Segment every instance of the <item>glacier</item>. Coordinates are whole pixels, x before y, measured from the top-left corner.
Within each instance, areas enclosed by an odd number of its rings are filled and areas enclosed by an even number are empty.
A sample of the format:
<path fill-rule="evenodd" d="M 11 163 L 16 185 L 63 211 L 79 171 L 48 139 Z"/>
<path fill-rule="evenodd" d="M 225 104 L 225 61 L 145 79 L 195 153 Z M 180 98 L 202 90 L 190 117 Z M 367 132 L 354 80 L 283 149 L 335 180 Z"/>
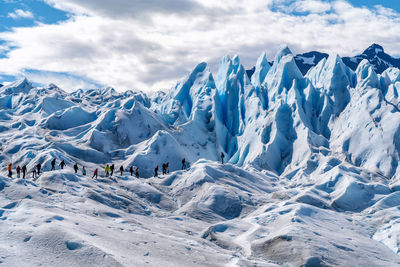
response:
<path fill-rule="evenodd" d="M 267 52 L 262 52 L 255 65 L 254 73 L 250 79 L 238 55 L 222 57 L 216 74 L 210 71 L 207 63 L 201 62 L 185 77 L 169 90 L 149 94 L 139 91 L 119 92 L 113 88 L 78 90 L 69 94 L 53 84 L 38 88 L 25 78 L 0 87 L 0 203 L 0 264 L 7 266 L 37 265 L 88 266 L 265 266 L 400 266 L 400 165 L 400 70 L 391 66 L 378 75 L 369 60 L 363 59 L 354 71 L 345 65 L 338 54 L 333 53 L 303 74 L 296 64 L 295 57 L 287 46 L 282 46 L 274 58 L 272 66 L 267 59 Z M 169 171 L 154 178 L 154 168 L 168 162 Z M 27 179 L 17 177 L 14 170 L 18 166 L 27 165 Z M 104 169 L 106 164 L 115 164 L 116 170 L 112 176 L 106 177 Z M 41 175 L 33 180 L 32 171 L 39 162 L 43 165 Z M 75 163 L 86 168 L 87 174 L 75 173 L 72 167 Z M 140 178 L 132 177 L 127 169 L 139 167 Z M 13 163 L 13 177 L 7 177 L 7 165 Z M 56 157 L 56 171 L 51 171 L 51 162 Z M 97 179 L 91 178 L 96 167 L 100 171 Z M 63 159 L 67 166 L 61 170 L 58 165 Z M 225 164 L 221 163 L 221 153 L 225 154 Z M 125 166 L 121 176 L 119 166 Z"/>

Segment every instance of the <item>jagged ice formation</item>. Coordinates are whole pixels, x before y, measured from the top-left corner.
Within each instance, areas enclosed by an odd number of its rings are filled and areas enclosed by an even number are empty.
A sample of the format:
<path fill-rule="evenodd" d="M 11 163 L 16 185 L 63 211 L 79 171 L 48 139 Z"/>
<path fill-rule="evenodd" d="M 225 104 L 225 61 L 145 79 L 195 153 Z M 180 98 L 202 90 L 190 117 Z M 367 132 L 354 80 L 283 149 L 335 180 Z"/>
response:
<path fill-rule="evenodd" d="M 250 80 L 238 56 L 226 56 L 221 59 L 218 73 L 212 74 L 205 63 L 198 64 L 191 73 L 166 92 L 159 92 L 149 96 L 141 92 L 118 92 L 111 88 L 79 90 L 69 94 L 52 84 L 46 87 L 34 87 L 26 78 L 0 88 L 0 112 L 1 168 L 5 171 L 8 164 L 26 165 L 31 171 L 37 162 L 42 162 L 44 173 L 37 180 L 0 177 L 1 258 L 0 262 L 10 266 L 46 264 L 129 266 L 133 264 L 209 265 L 316 266 L 396 266 L 400 264 L 400 221 L 398 215 L 400 204 L 399 154 L 400 150 L 400 71 L 396 68 L 388 68 L 379 75 L 365 58 L 354 71 L 345 65 L 339 55 L 331 54 L 303 75 L 296 64 L 296 59 L 288 47 L 284 46 L 276 55 L 271 67 L 265 52 L 260 56 Z M 139 166 L 141 179 L 132 178 L 128 173 L 105 179 L 103 167 L 111 162 L 118 166 Z M 75 162 L 86 167 L 90 176 L 95 168 L 101 168 L 98 181 L 73 172 L 71 167 Z M 170 174 L 153 178 L 154 166 L 169 162 Z M 67 169 L 50 171 L 50 162 L 54 157 L 67 163 Z M 190 164 L 187 170 L 181 170 L 182 157 Z M 225 154 L 226 165 L 219 164 L 221 151 Z"/>

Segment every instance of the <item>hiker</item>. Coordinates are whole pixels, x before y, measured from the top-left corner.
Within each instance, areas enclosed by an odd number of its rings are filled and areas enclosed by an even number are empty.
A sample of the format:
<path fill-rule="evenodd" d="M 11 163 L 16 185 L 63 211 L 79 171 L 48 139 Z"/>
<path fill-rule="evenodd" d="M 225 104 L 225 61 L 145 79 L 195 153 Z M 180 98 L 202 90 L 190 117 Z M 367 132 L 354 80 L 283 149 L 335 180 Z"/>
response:
<path fill-rule="evenodd" d="M 107 164 L 105 168 L 106 176 L 107 178 L 109 176 L 110 168 L 109 164 Z"/>
<path fill-rule="evenodd" d="M 86 174 L 86 170 L 84 166 L 82 168 L 82 175 L 85 176 Z"/>
<path fill-rule="evenodd" d="M 36 172 L 36 168 L 35 166 L 32 170 L 32 178 L 35 179 L 33 178 L 37 177 Z"/>
<path fill-rule="evenodd" d="M 166 173 L 169 173 L 169 162 L 167 162 L 166 165 Z"/>
<path fill-rule="evenodd" d="M 133 166 L 130 166 L 130 173 L 132 177 L 133 175 Z"/>
<path fill-rule="evenodd" d="M 21 170 L 22 170 L 23 176 L 22 178 L 25 179 L 25 177 L 27 169 L 26 165 L 24 165 Z"/>
<path fill-rule="evenodd" d="M 65 162 L 64 161 L 63 159 L 59 165 L 61 168 L 61 169 L 65 168 L 63 167 L 66 166 Z"/>
<path fill-rule="evenodd" d="M 162 171 L 163 175 L 166 174 L 166 163 L 163 163 L 162 166 Z"/>
<path fill-rule="evenodd" d="M 186 166 L 185 162 L 185 158 L 183 158 L 182 161 L 182 170 L 184 170 Z"/>
<path fill-rule="evenodd" d="M 38 177 L 40 175 L 41 165 L 40 161 L 36 166 L 37 170 Z"/>
<path fill-rule="evenodd" d="M 122 165 L 119 170 L 120 170 L 121 175 L 122 177 L 124 169 Z"/>
<path fill-rule="evenodd" d="M 92 180 L 95 176 L 97 180 L 98 176 L 98 171 L 97 167 L 94 171 L 94 173 L 92 177 Z"/>
<path fill-rule="evenodd" d="M 12 178 L 12 166 L 11 162 L 8 166 L 8 177 L 11 178 Z"/>
<path fill-rule="evenodd" d="M 110 167 L 111 175 L 109 176 L 112 176 L 114 171 L 115 166 L 114 165 L 113 163 Z"/>
<path fill-rule="evenodd" d="M 155 171 L 154 177 L 158 177 L 158 165 L 156 166 L 154 171 Z"/>
<path fill-rule="evenodd" d="M 51 162 L 51 171 L 55 170 L 55 168 L 56 158 L 54 158 Z"/>
<path fill-rule="evenodd" d="M 20 175 L 21 167 L 18 165 L 16 169 L 17 174 L 17 178 L 20 178 Z"/>
<path fill-rule="evenodd" d="M 221 161 L 223 165 L 224 163 L 224 158 L 225 156 L 223 152 L 221 152 Z"/>
<path fill-rule="evenodd" d="M 139 178 L 139 167 L 136 167 L 135 172 L 136 179 L 137 178 Z"/>
<path fill-rule="evenodd" d="M 77 174 L 78 168 L 78 163 L 75 163 L 73 167 L 75 172 L 75 174 Z"/>

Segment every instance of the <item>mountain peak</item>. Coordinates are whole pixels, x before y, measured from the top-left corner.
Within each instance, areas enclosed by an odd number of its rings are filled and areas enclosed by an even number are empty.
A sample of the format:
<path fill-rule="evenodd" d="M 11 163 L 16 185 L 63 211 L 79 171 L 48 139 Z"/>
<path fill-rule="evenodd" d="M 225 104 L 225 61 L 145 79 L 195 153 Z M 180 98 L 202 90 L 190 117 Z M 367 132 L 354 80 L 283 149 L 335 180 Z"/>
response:
<path fill-rule="evenodd" d="M 360 87 L 364 87 L 368 86 L 376 88 L 380 87 L 379 86 L 379 81 L 378 77 L 371 64 L 367 59 L 363 59 L 359 64 L 355 72 L 356 72 L 358 85 Z"/>
<path fill-rule="evenodd" d="M 363 53 L 363 54 L 368 55 L 372 55 L 370 54 L 376 55 L 374 54 L 384 53 L 384 50 L 382 46 L 378 44 L 374 43 L 366 49 Z"/>
<path fill-rule="evenodd" d="M 240 60 L 239 56 L 235 54 L 232 58 L 232 61 L 233 65 L 239 65 L 240 64 Z"/>
<path fill-rule="evenodd" d="M 32 85 L 26 77 L 24 77 L 20 79 L 1 88 L 1 92 L 6 94 L 10 94 L 27 93 L 34 87 Z"/>
<path fill-rule="evenodd" d="M 276 55 L 275 54 L 274 62 L 279 62 L 281 58 L 282 58 L 287 55 L 292 54 L 292 53 L 288 46 L 286 45 L 282 45 L 284 46 L 280 46 Z"/>
<path fill-rule="evenodd" d="M 21 78 L 12 84 L 15 86 L 22 86 L 26 84 L 30 84 L 29 80 L 25 77 Z"/>
<path fill-rule="evenodd" d="M 343 63 L 341 58 L 339 54 L 337 53 L 332 53 L 330 54 L 329 55 L 327 61 L 327 62 L 331 62 L 333 64 L 341 64 Z"/>
<path fill-rule="evenodd" d="M 263 52 L 259 58 L 258 59 L 255 68 L 254 74 L 251 79 L 253 85 L 258 86 L 262 84 L 271 66 L 270 65 L 267 59 L 266 52 Z"/>
<path fill-rule="evenodd" d="M 269 63 L 267 59 L 267 55 L 265 51 L 259 56 L 259 58 L 257 60 L 256 66 L 264 66 L 268 64 L 269 66 Z"/>

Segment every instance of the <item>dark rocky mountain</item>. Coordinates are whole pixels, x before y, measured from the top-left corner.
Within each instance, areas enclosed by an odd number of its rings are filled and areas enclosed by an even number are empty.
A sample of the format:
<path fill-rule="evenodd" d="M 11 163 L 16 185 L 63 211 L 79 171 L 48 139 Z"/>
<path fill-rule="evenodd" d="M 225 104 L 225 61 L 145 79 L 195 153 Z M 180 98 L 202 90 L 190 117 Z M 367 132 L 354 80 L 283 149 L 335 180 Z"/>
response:
<path fill-rule="evenodd" d="M 305 75 L 310 68 L 318 64 L 319 61 L 324 58 L 326 58 L 330 55 L 316 51 L 312 51 L 305 53 L 296 55 L 295 57 L 295 61 L 296 63 L 303 75 Z"/>
<path fill-rule="evenodd" d="M 360 62 L 364 59 L 368 60 L 374 68 L 375 71 L 379 74 L 386 70 L 387 68 L 391 67 L 395 67 L 400 68 L 400 58 L 395 58 L 385 53 L 383 47 L 377 44 L 374 44 L 369 47 L 360 55 L 352 57 L 343 57 L 343 62 L 353 70 L 355 70 Z"/>
<path fill-rule="evenodd" d="M 363 59 L 367 59 L 372 65 L 375 71 L 380 74 L 388 68 L 393 67 L 400 68 L 400 58 L 395 58 L 388 54 L 384 51 L 383 47 L 378 44 L 371 44 L 362 54 L 351 57 L 343 57 L 342 59 L 345 64 L 353 70 L 356 70 L 357 66 Z M 318 64 L 321 59 L 328 57 L 328 54 L 316 51 L 312 51 L 306 53 L 295 55 L 295 62 L 304 76 L 310 68 Z M 250 78 L 254 72 L 254 67 L 246 71 Z"/>
<path fill-rule="evenodd" d="M 249 78 L 251 78 L 255 71 L 255 66 L 254 66 L 250 69 L 246 70 L 246 73 Z"/>

